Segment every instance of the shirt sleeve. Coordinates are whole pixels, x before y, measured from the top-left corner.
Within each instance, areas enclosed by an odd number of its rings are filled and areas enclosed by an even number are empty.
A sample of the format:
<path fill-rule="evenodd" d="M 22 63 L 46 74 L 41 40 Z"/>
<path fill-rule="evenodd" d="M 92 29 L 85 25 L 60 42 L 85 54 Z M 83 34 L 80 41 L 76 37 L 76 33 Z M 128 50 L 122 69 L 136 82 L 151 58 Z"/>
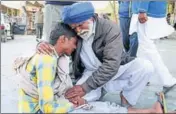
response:
<path fill-rule="evenodd" d="M 148 11 L 148 9 L 150 1 L 140 1 L 139 8 L 139 13 L 147 13 Z"/>
<path fill-rule="evenodd" d="M 52 57 L 48 55 L 42 55 L 42 57 L 39 55 L 36 60 L 36 68 L 37 82 L 39 98 L 39 102 L 40 110 L 44 113 L 66 113 L 72 110 L 73 106 L 70 102 L 66 100 L 60 101 L 55 101 L 54 98 L 54 94 L 53 85 L 55 77 L 56 72 L 57 60 L 57 59 Z"/>

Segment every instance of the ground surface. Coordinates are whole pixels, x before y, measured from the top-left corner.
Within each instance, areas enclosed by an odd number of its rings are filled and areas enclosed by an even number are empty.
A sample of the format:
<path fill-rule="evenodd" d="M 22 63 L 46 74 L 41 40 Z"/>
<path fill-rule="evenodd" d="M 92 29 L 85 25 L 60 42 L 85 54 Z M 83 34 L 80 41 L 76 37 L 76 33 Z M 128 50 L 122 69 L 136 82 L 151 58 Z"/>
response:
<path fill-rule="evenodd" d="M 12 69 L 12 63 L 16 56 L 24 55 L 31 52 L 31 50 L 35 50 L 35 47 L 37 43 L 35 39 L 35 36 L 15 36 L 15 40 L 9 40 L 5 43 L 1 43 L 1 112 L 6 113 L 13 113 L 18 112 L 17 107 L 18 96 L 16 78 L 15 73 Z M 167 67 L 168 67 L 170 72 L 176 77 L 176 68 L 175 64 L 176 52 L 176 37 L 175 33 L 174 35 L 170 36 L 170 39 L 157 41 L 157 46 Z M 136 107 L 149 107 L 156 101 L 155 92 L 163 89 L 160 86 L 152 85 L 145 89 L 139 100 L 138 105 L 137 103 Z M 168 106 L 170 110 L 175 108 L 176 106 L 176 89 L 168 94 Z M 106 94 L 104 98 L 102 99 L 105 100 L 114 101 L 115 98 L 117 103 L 119 103 L 119 98 L 118 94 L 110 93 L 112 94 Z M 153 79 L 154 82 L 157 82 L 157 79 Z"/>

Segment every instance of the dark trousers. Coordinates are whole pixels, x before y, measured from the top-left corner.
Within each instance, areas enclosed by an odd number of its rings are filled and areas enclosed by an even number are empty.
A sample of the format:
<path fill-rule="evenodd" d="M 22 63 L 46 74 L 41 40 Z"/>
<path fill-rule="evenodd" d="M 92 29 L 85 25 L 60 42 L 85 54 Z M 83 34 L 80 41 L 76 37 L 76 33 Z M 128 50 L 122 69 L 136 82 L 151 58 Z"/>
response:
<path fill-rule="evenodd" d="M 138 38 L 137 33 L 133 33 L 132 35 L 129 35 L 129 31 L 131 18 L 127 18 L 129 17 L 125 18 L 121 18 L 119 19 L 120 23 L 121 33 L 122 31 L 123 43 L 125 51 L 129 53 L 131 55 L 129 56 L 136 57 L 138 46 Z"/>
<path fill-rule="evenodd" d="M 36 37 L 41 39 L 42 38 L 43 28 L 43 24 L 41 23 L 37 23 L 36 26 Z"/>

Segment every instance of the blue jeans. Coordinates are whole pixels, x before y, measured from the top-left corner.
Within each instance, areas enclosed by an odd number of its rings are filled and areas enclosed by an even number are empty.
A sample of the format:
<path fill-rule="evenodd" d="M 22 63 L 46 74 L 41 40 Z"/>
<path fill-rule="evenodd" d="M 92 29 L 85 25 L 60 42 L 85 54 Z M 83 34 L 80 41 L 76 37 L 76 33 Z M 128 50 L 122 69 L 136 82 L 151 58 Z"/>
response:
<path fill-rule="evenodd" d="M 123 40 L 123 44 L 126 52 L 128 52 L 130 56 L 135 57 L 136 57 L 138 46 L 138 37 L 136 32 L 131 35 L 129 35 L 129 31 L 131 18 L 124 18 L 120 17 L 120 26 L 122 34 Z"/>

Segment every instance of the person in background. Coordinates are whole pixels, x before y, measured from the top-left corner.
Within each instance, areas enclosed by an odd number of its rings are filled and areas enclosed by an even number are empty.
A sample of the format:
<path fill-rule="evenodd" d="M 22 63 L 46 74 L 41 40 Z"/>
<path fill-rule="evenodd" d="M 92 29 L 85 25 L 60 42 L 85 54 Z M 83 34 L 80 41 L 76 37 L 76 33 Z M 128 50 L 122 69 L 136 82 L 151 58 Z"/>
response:
<path fill-rule="evenodd" d="M 173 76 L 171 74 L 168 69 L 165 65 L 157 49 L 155 43 L 154 45 L 154 40 L 157 39 L 167 36 L 174 32 L 174 30 L 172 26 L 168 25 L 167 21 L 166 20 L 166 13 L 167 1 L 144 1 L 140 0 L 142 1 L 133 1 L 132 4 L 132 11 L 133 13 L 131 21 L 130 30 L 130 34 L 137 32 L 138 36 L 139 46 L 137 54 L 138 57 L 148 60 L 153 64 L 155 70 L 154 71 L 155 76 L 158 76 L 160 80 L 160 84 L 164 86 L 166 89 L 171 87 L 171 88 L 176 85 L 176 78 Z"/>
<path fill-rule="evenodd" d="M 55 25 L 57 23 L 61 21 L 61 12 L 64 6 L 70 5 L 76 2 L 74 1 L 47 1 L 45 2 L 44 17 L 44 27 L 42 40 L 49 41 L 49 38 L 51 31 Z"/>
<path fill-rule="evenodd" d="M 43 30 L 43 16 L 42 7 L 38 8 L 40 9 L 35 13 L 35 20 L 36 34 L 36 38 L 42 39 L 40 38 L 42 38 Z"/>
<path fill-rule="evenodd" d="M 118 15 L 119 13 L 119 19 L 121 31 L 122 32 L 123 44 L 125 51 L 129 53 L 131 56 L 136 57 L 138 46 L 138 40 L 137 33 L 135 32 L 131 35 L 129 35 L 129 31 L 131 19 L 131 1 L 121 1 L 117 2 L 119 3 L 119 10 Z"/>

